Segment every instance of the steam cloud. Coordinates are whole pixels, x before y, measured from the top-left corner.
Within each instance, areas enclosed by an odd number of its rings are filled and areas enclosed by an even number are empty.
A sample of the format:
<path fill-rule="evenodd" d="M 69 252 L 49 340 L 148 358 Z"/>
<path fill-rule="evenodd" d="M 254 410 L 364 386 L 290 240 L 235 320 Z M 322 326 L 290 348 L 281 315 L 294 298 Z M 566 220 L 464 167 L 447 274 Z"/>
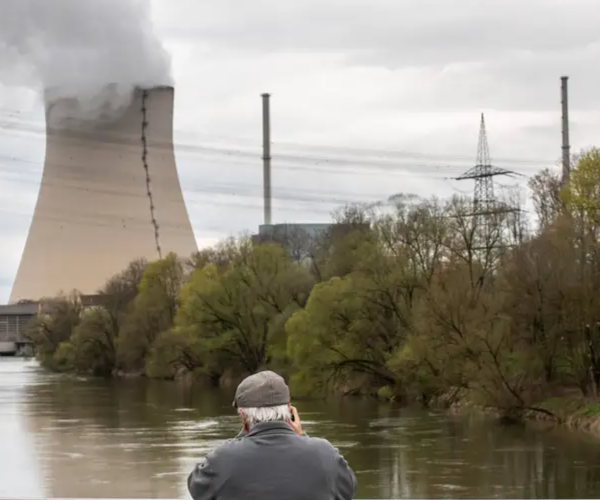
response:
<path fill-rule="evenodd" d="M 170 58 L 153 30 L 149 0 L 0 0 L 0 84 L 7 86 L 22 86 L 39 90 L 49 101 L 59 98 L 72 98 L 78 105 L 69 107 L 70 118 L 96 119 L 101 115 L 112 114 L 127 105 L 136 86 L 171 85 Z"/>

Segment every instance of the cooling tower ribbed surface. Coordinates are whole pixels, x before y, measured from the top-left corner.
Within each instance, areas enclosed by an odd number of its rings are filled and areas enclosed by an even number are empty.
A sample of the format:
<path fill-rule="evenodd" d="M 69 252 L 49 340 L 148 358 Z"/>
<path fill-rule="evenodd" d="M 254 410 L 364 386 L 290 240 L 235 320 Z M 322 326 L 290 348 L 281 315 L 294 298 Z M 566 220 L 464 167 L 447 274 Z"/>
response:
<path fill-rule="evenodd" d="M 132 260 L 142 257 L 152 260 L 158 259 L 157 242 L 164 256 L 171 251 L 185 258 L 198 249 L 184 201 L 176 167 L 173 144 L 173 114 L 174 92 L 172 87 L 158 87 L 147 91 L 137 90 L 131 103 L 121 118 L 109 124 L 100 124 L 77 131 L 53 126 L 53 117 L 72 104 L 66 100 L 55 101 L 48 106 L 46 114 L 47 130 L 46 156 L 40 191 L 22 258 L 10 298 L 11 303 L 25 298 L 35 300 L 77 290 L 85 294 L 96 293 L 110 277 L 124 269 Z"/>

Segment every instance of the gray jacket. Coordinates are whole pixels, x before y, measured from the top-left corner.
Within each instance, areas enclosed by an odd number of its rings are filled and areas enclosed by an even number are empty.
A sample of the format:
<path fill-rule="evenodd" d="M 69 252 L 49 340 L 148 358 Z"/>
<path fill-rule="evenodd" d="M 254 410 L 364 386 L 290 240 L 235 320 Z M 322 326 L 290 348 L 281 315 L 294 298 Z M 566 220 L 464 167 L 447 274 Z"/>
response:
<path fill-rule="evenodd" d="M 249 433 L 228 441 L 207 455 L 204 461 L 196 466 L 188 478 L 188 488 L 193 500 L 351 500 L 356 488 L 356 479 L 352 470 L 337 449 L 324 439 L 297 435 L 285 422 L 266 422 L 255 425 Z"/>

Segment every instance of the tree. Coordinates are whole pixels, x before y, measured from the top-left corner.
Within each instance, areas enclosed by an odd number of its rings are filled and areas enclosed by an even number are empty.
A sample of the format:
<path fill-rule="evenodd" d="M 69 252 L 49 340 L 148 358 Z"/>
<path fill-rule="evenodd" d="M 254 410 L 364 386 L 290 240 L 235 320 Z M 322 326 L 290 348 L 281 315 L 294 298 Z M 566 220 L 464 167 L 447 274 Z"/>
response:
<path fill-rule="evenodd" d="M 317 251 L 313 261 L 316 274 L 320 281 L 326 280 L 332 277 L 345 276 L 352 272 L 356 262 L 355 253 L 366 239 L 375 238 L 371 225 L 374 215 L 374 207 L 370 205 L 358 204 L 344 206 L 333 214 L 334 224 L 322 235 L 317 243 Z"/>
<path fill-rule="evenodd" d="M 394 320 L 391 313 L 383 314 L 382 306 L 378 304 L 376 294 L 369 291 L 370 284 L 365 279 L 358 276 L 347 276 L 342 278 L 336 277 L 315 286 L 305 309 L 299 310 L 287 321 L 286 328 L 288 335 L 288 352 L 296 370 L 292 383 L 296 392 L 309 393 L 315 390 L 327 390 L 330 382 L 349 391 L 363 375 L 373 384 L 376 390 L 383 386 L 395 386 L 399 380 L 386 364 L 400 344 L 401 336 L 393 326 Z M 365 383 L 364 378 L 358 382 Z"/>
<path fill-rule="evenodd" d="M 512 320 L 515 335 L 524 340 L 531 363 L 540 362 L 542 367 L 545 383 L 552 383 L 556 381 L 561 362 L 560 356 L 564 347 L 561 339 L 568 328 L 568 319 L 566 315 L 568 304 L 564 291 L 573 287 L 572 247 L 565 240 L 563 231 L 558 232 L 554 231 L 547 231 L 519 248 L 512 254 L 512 258 L 507 262 L 502 274 L 507 293 L 505 310 Z"/>
<path fill-rule="evenodd" d="M 69 295 L 42 301 L 43 310 L 30 325 L 28 335 L 35 347 L 36 355 L 42 364 L 49 368 L 59 368 L 57 361 L 54 357 L 61 344 L 68 342 L 73 331 L 80 321 L 82 309 L 78 293 L 74 292 Z M 66 369 L 64 352 L 60 363 L 60 368 Z"/>
<path fill-rule="evenodd" d="M 213 378 L 223 374 L 227 366 L 237 373 L 252 373 L 269 364 L 278 351 L 277 346 L 283 342 L 279 317 L 287 317 L 292 311 L 302 307 L 307 299 L 312 283 L 310 275 L 304 268 L 293 261 L 282 247 L 270 243 L 254 246 L 250 253 L 230 264 L 226 271 L 221 272 L 213 263 L 197 269 L 183 289 L 181 295 L 182 306 L 177 317 L 176 330 L 182 339 L 184 335 L 189 340 L 185 344 L 188 348 L 199 339 L 194 350 L 196 358 L 207 374 Z"/>
<path fill-rule="evenodd" d="M 158 334 L 167 331 L 173 326 L 178 306 L 179 293 L 184 282 L 184 264 L 175 254 L 171 253 L 164 258 L 150 263 L 146 266 L 138 289 L 138 293 L 133 302 L 131 311 L 124 323 L 118 343 L 118 358 L 120 367 L 127 370 L 144 370 L 147 355 Z"/>
<path fill-rule="evenodd" d="M 600 286 L 600 151 L 597 147 L 583 152 L 578 156 L 568 184 L 563 190 L 562 195 L 566 208 L 564 224 L 569 226 L 568 241 L 572 248 L 572 276 L 576 283 L 569 295 L 573 298 L 569 312 L 571 320 L 566 359 L 571 373 L 578 380 L 578 384 L 584 394 L 589 394 L 596 385 L 593 374 L 595 370 L 595 352 L 599 349 L 591 341 L 591 326 L 598 321 L 597 312 L 600 305 L 597 292 Z"/>
<path fill-rule="evenodd" d="M 360 232 L 353 235 L 353 270 L 341 278 L 337 276 L 315 286 L 304 309 L 297 312 L 287 321 L 286 328 L 288 335 L 288 352 L 294 363 L 297 373 L 293 380 L 297 389 L 304 392 L 311 386 L 324 388 L 331 381 L 338 385 L 352 384 L 359 378 L 368 379 L 376 390 L 384 386 L 397 387 L 399 380 L 388 364 L 407 337 L 412 322 L 411 309 L 418 285 L 404 252 L 389 253 L 380 245 L 371 232 L 367 232 L 359 239 Z"/>
<path fill-rule="evenodd" d="M 150 378 L 175 379 L 179 374 L 192 373 L 198 376 L 206 375 L 212 383 L 217 384 L 220 376 L 224 371 L 224 366 L 215 369 L 217 360 L 211 359 L 209 346 L 201 338 L 197 336 L 192 328 L 176 327 L 158 335 L 149 352 L 146 363 L 146 373 Z"/>
<path fill-rule="evenodd" d="M 243 237 L 238 239 L 232 238 L 228 238 L 211 248 L 205 248 L 194 254 L 190 260 L 190 264 L 193 269 L 198 269 L 210 264 L 215 265 L 220 271 L 224 271 L 231 265 L 245 258 L 252 250 L 252 243 L 251 238 Z"/>
<path fill-rule="evenodd" d="M 118 321 L 120 316 L 125 314 L 138 293 L 138 290 L 148 264 L 145 259 L 136 259 L 129 264 L 127 268 L 110 279 L 108 281 L 100 292 L 103 297 L 103 305 L 114 321 Z"/>
<path fill-rule="evenodd" d="M 380 244 L 388 255 L 403 259 L 409 259 L 412 274 L 415 279 L 422 280 L 423 285 L 428 284 L 436 271 L 440 269 L 441 264 L 448 256 L 444 244 L 447 238 L 449 222 L 443 207 L 436 198 L 425 200 L 413 195 L 396 195 L 391 200 L 394 204 L 394 209 L 392 213 L 382 215 L 375 222 L 375 230 L 377 231 Z"/>
<path fill-rule="evenodd" d="M 569 182 L 563 191 L 562 196 L 571 213 L 576 214 L 585 219 L 589 226 L 597 227 L 600 217 L 600 149 L 593 148 L 589 150 L 582 152 L 574 168 L 571 172 Z"/>
<path fill-rule="evenodd" d="M 82 372 L 90 372 L 95 375 L 102 376 L 110 376 L 115 368 L 117 359 L 116 344 L 118 336 L 118 327 L 109 312 L 102 306 L 83 312 L 81 321 L 74 329 L 69 341 L 68 356 L 69 362 L 75 370 Z"/>
<path fill-rule="evenodd" d="M 532 199 L 539 226 L 543 230 L 551 225 L 555 222 L 562 212 L 563 204 L 561 197 L 561 180 L 558 174 L 548 169 L 544 169 L 536 174 L 530 179 L 528 184 L 532 195 Z"/>

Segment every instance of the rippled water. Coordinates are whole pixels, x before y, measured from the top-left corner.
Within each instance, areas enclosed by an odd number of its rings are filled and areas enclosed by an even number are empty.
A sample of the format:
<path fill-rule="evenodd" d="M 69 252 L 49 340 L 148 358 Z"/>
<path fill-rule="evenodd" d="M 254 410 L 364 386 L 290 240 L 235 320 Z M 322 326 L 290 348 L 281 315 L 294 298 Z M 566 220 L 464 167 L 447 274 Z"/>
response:
<path fill-rule="evenodd" d="M 52 375 L 42 372 L 33 361 L 0 358 L 0 497 L 105 497 L 188 498 L 184 480 L 194 464 L 210 449 L 237 433 L 240 424 L 231 407 L 232 394 L 198 388 L 188 388 L 172 383 L 140 380 L 110 381 Z M 297 402 L 306 432 L 329 439 L 341 449 L 355 470 L 359 483 L 358 498 L 600 498 L 600 440 L 564 431 L 544 431 L 521 427 L 503 428 L 486 419 L 454 417 L 425 411 L 400 409 L 368 401 L 346 400 L 324 402 Z"/>

